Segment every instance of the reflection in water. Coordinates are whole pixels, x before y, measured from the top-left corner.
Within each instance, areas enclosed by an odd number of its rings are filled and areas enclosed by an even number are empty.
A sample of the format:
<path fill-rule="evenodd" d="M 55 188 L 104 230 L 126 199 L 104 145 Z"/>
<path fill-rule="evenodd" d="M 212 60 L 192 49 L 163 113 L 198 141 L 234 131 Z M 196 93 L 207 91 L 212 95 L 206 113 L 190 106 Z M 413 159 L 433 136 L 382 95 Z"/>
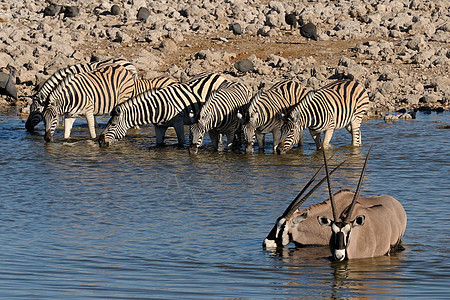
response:
<path fill-rule="evenodd" d="M 249 298 L 253 299 L 342 298 L 388 298 L 415 297 L 446 298 L 448 293 L 449 264 L 448 207 L 448 176 L 450 172 L 448 131 L 438 129 L 432 120 L 450 121 L 450 115 L 420 115 L 412 122 L 400 121 L 387 129 L 377 119 L 363 124 L 363 148 L 348 147 L 348 133 L 337 131 L 333 138 L 334 148 L 328 150 L 331 168 L 345 159 L 347 163 L 332 177 L 333 191 L 355 189 L 368 147 L 374 144 L 361 195 L 388 194 L 399 200 L 407 211 L 408 223 L 404 239 L 406 252 L 390 256 L 337 263 L 329 260 L 330 253 L 328 247 L 288 249 L 278 253 L 263 251 L 260 245 L 275 221 L 322 163 L 322 154 L 316 152 L 314 142 L 306 135 L 304 147 L 280 156 L 269 153 L 251 155 L 212 152 L 204 148 L 196 157 L 174 147 L 154 148 L 153 128 L 142 128 L 108 149 L 99 148 L 97 142 L 87 139 L 86 125 L 74 126 L 73 137 L 68 141 L 62 140 L 62 132 L 56 133 L 54 143 L 44 144 L 42 127 L 37 127 L 37 134 L 26 133 L 23 122 L 11 111 L 0 118 L 0 177 L 2 181 L 0 192 L 0 218 L 2 257 L 0 261 L 0 295 L 4 298 L 62 298 L 70 295 L 74 298 L 159 298 L 208 299 Z M 310 206 L 329 197 L 324 185 L 303 206 Z"/>

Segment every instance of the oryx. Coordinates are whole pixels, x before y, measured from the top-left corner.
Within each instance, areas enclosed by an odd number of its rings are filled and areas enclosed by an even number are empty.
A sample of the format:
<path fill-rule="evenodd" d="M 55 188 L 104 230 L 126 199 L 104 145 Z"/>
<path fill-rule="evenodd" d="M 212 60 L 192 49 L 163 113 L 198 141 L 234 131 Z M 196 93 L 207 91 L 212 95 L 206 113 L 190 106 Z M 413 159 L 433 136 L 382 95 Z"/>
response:
<path fill-rule="evenodd" d="M 359 196 L 361 185 L 371 149 L 369 149 L 355 193 L 347 191 L 338 193 L 333 196 L 331 188 L 325 151 L 323 151 L 325 168 L 327 175 L 328 184 L 333 215 L 333 220 L 325 216 L 317 216 L 318 223 L 322 225 L 331 227 L 330 249 L 334 259 L 340 261 L 345 259 L 366 258 L 387 255 L 394 251 L 404 249 L 401 245 L 401 239 L 405 231 L 407 219 L 406 213 L 399 201 L 388 195 L 380 195 L 368 197 L 363 197 Z M 352 203 L 343 209 L 339 208 L 336 200 L 340 198 L 352 199 Z"/>
<path fill-rule="evenodd" d="M 299 211 L 300 206 L 326 179 L 326 177 L 316 184 L 307 195 L 300 199 L 301 195 L 305 192 L 314 181 L 323 166 L 313 175 L 313 176 L 298 195 L 291 203 L 282 215 L 278 218 L 276 223 L 262 244 L 264 248 L 280 248 L 292 242 L 299 246 L 311 246 L 328 245 L 331 235 L 330 231 L 317 223 L 317 216 L 330 214 L 330 201 L 328 200 Z M 348 201 L 339 206 L 344 207 L 351 203 Z M 332 173 L 345 162 L 341 162 L 331 173 Z"/>

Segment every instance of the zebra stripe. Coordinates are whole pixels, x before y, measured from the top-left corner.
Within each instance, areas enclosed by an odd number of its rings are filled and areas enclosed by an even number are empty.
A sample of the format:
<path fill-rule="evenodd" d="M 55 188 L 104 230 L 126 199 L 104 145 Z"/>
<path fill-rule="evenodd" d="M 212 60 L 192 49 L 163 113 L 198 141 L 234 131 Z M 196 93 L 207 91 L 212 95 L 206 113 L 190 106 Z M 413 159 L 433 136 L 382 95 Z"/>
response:
<path fill-rule="evenodd" d="M 95 138 L 95 120 L 94 116 L 107 114 L 118 104 L 130 98 L 134 89 L 134 82 L 133 74 L 121 65 L 111 65 L 89 72 L 69 75 L 63 80 L 68 82 L 60 85 L 49 96 L 49 104 L 45 107 L 43 112 L 45 124 L 45 141 L 51 141 L 54 132 L 58 123 L 58 116 L 65 115 L 65 132 L 64 137 L 68 139 L 74 120 L 81 115 L 85 115 L 87 120 L 91 138 Z"/>
<path fill-rule="evenodd" d="M 328 148 L 334 129 L 346 128 L 352 135 L 352 146 L 361 146 L 361 134 L 360 127 L 362 119 L 368 108 L 369 104 L 369 97 L 363 86 L 355 81 L 345 80 L 334 82 L 328 85 L 315 92 L 310 92 L 300 103 L 295 106 L 289 114 L 287 120 L 282 128 L 282 134 L 281 141 L 276 152 L 284 153 L 295 145 L 300 138 L 301 132 L 304 128 L 309 128 L 311 134 L 315 142 L 317 150 L 323 147 Z M 320 132 L 324 132 L 324 140 L 321 145 L 320 136 Z"/>
<path fill-rule="evenodd" d="M 174 79 L 170 77 L 162 76 L 157 78 L 149 79 L 140 79 L 135 81 L 135 85 L 133 93 L 131 97 L 132 98 L 137 96 L 138 95 L 147 91 L 159 89 L 166 87 L 170 85 L 173 85 L 178 83 L 179 82 Z"/>
<path fill-rule="evenodd" d="M 259 151 L 263 151 L 265 142 L 265 134 L 272 133 L 274 142 L 273 149 L 275 151 L 279 141 L 282 122 L 282 116 L 293 106 L 300 101 L 307 93 L 298 82 L 291 80 L 286 80 L 277 83 L 266 91 L 259 92 L 253 97 L 247 110 L 244 114 L 242 122 L 243 122 L 242 130 L 243 130 L 244 143 L 246 146 L 246 153 L 252 153 L 254 144 L 255 136 L 258 142 Z"/>
<path fill-rule="evenodd" d="M 231 146 L 235 140 L 235 134 L 239 127 L 240 123 L 237 117 L 238 112 L 243 110 L 248 104 L 251 98 L 251 90 L 244 84 L 237 82 L 230 82 L 222 85 L 218 90 L 212 92 L 210 96 L 201 110 L 198 120 L 190 127 L 191 145 L 190 151 L 197 154 L 198 148 L 202 145 L 205 132 L 209 133 L 214 149 L 218 151 L 219 141 L 219 136 L 224 133 L 227 137 L 228 146 Z"/>
<path fill-rule="evenodd" d="M 190 125 L 191 121 L 188 115 L 192 112 L 195 116 L 199 111 L 202 104 L 205 103 L 211 92 L 219 88 L 226 80 L 223 76 L 213 73 L 203 73 L 186 82 L 168 86 L 155 92 L 145 92 L 119 105 L 112 111 L 110 120 L 99 138 L 99 142 L 101 146 L 107 146 L 124 137 L 128 129 L 135 126 L 139 126 L 147 124 L 154 124 L 156 131 L 156 140 L 157 144 L 163 144 L 164 140 L 164 134 L 168 127 L 173 126 L 177 134 L 179 144 L 183 146 L 185 142 L 184 133 L 184 124 Z"/>
<path fill-rule="evenodd" d="M 43 120 L 42 112 L 50 94 L 59 86 L 68 82 L 67 77 L 77 74 L 89 72 L 106 66 L 115 65 L 121 65 L 132 73 L 135 79 L 137 80 L 137 72 L 135 67 L 128 61 L 119 57 L 118 59 L 109 59 L 98 62 L 78 64 L 61 69 L 57 71 L 40 86 L 38 92 L 32 96 L 33 101 L 30 107 L 30 113 L 25 125 L 26 131 L 33 132 L 35 126 Z"/>

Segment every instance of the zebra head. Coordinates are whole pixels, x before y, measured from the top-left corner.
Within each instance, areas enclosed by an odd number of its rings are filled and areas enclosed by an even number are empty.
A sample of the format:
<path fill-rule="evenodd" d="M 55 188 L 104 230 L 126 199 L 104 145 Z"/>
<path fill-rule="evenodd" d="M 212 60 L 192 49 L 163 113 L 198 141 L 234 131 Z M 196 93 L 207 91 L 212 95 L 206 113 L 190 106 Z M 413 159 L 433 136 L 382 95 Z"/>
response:
<path fill-rule="evenodd" d="M 30 106 L 30 113 L 25 125 L 26 130 L 29 132 L 33 132 L 35 126 L 39 123 L 44 120 L 43 114 L 44 106 L 41 105 L 36 101 L 34 99 Z"/>
<path fill-rule="evenodd" d="M 116 106 L 111 113 L 111 117 L 102 133 L 100 134 L 98 142 L 101 147 L 108 147 L 125 136 L 128 129 L 125 122 L 124 114 L 122 111 L 120 106 Z"/>
<path fill-rule="evenodd" d="M 196 154 L 198 152 L 198 148 L 202 145 L 204 137 L 205 134 L 207 130 L 206 126 L 205 121 L 204 119 L 200 119 L 198 122 L 191 125 L 190 130 L 191 145 L 190 149 L 190 153 Z"/>
<path fill-rule="evenodd" d="M 289 116 L 285 119 L 281 128 L 281 133 L 280 142 L 276 150 L 278 154 L 284 154 L 300 141 L 303 130 L 300 120 L 300 114 L 294 110 L 287 115 Z"/>
<path fill-rule="evenodd" d="M 43 118 L 45 125 L 45 133 L 44 138 L 46 142 L 51 142 L 53 139 L 53 135 L 59 123 L 59 112 L 56 106 L 54 105 L 48 105 L 43 111 Z"/>
<path fill-rule="evenodd" d="M 243 138 L 243 142 L 246 148 L 246 153 L 253 153 L 253 148 L 255 139 L 256 131 L 258 125 L 259 113 L 257 107 L 259 100 L 261 96 L 262 92 L 260 91 L 252 98 L 248 107 L 247 111 L 243 117 L 240 113 L 237 118 L 241 121 L 242 127 Z"/>

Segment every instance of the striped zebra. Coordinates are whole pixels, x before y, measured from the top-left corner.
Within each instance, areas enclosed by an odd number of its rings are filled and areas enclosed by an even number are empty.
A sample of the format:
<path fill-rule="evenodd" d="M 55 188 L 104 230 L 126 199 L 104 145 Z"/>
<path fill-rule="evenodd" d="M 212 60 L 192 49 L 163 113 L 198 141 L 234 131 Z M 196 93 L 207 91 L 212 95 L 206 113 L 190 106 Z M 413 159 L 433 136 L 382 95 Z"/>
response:
<path fill-rule="evenodd" d="M 301 133 L 303 129 L 308 128 L 315 143 L 318 150 L 322 147 L 327 148 L 331 139 L 334 130 L 345 127 L 348 132 L 352 134 L 352 146 L 361 146 L 361 134 L 360 127 L 362 119 L 368 108 L 369 104 L 369 97 L 363 86 L 355 81 L 345 80 L 331 83 L 315 92 L 311 92 L 299 103 L 290 111 L 282 128 L 282 134 L 280 143 L 276 150 L 280 154 L 284 153 L 293 147 L 300 138 Z M 323 144 L 321 144 L 320 133 L 324 131 L 324 137 Z"/>
<path fill-rule="evenodd" d="M 135 79 L 137 80 L 137 72 L 135 67 L 128 61 L 122 58 L 109 59 L 98 62 L 77 64 L 58 70 L 40 86 L 36 94 L 32 96 L 32 102 L 30 106 L 30 113 L 25 125 L 26 130 L 29 132 L 33 132 L 35 126 L 43 120 L 43 116 L 42 113 L 49 96 L 60 84 L 64 84 L 64 82 L 68 82 L 67 77 L 72 75 L 89 72 L 106 66 L 115 65 L 121 65 L 126 69 L 131 72 Z"/>
<path fill-rule="evenodd" d="M 64 83 L 60 84 L 57 89 L 49 95 L 49 102 L 45 107 L 43 113 L 45 125 L 45 141 L 51 141 L 55 130 L 58 124 L 60 115 L 64 115 L 64 138 L 69 138 L 73 123 L 78 116 L 85 115 L 88 125 L 91 138 L 96 138 L 95 127 L 95 116 L 109 113 L 117 104 L 121 103 L 130 98 L 133 92 L 135 82 L 133 74 L 121 65 L 111 65 L 89 72 L 69 75 L 64 79 Z"/>
<path fill-rule="evenodd" d="M 184 130 L 184 125 L 191 125 L 190 113 L 197 114 L 212 92 L 220 87 L 222 83 L 227 82 L 226 78 L 216 73 L 203 73 L 186 82 L 169 86 L 159 90 L 155 93 L 145 92 L 115 107 L 111 113 L 111 117 L 105 129 L 99 137 L 99 142 L 100 146 L 108 146 L 125 136 L 128 129 L 132 127 L 148 124 L 155 124 L 156 140 L 157 145 L 162 145 L 164 142 L 164 135 L 168 127 L 174 127 L 177 135 L 179 145 L 183 147 L 185 143 Z"/>
<path fill-rule="evenodd" d="M 194 154 L 198 152 L 198 148 L 202 145 L 205 133 L 208 132 L 215 150 L 219 150 L 219 137 L 224 133 L 227 137 L 227 146 L 231 147 L 235 141 L 235 135 L 240 126 L 240 122 L 237 117 L 237 113 L 243 110 L 250 101 L 251 97 L 251 90 L 245 84 L 237 82 L 229 82 L 223 84 L 219 90 L 213 91 L 201 110 L 198 119 L 190 128 L 191 143 L 190 152 Z"/>
<path fill-rule="evenodd" d="M 260 152 L 264 151 L 265 141 L 265 134 L 272 133 L 274 142 L 273 147 L 274 153 L 280 140 L 280 132 L 282 124 L 282 116 L 287 113 L 288 109 L 300 101 L 306 94 L 306 90 L 304 90 L 298 82 L 291 80 L 287 80 L 276 83 L 269 90 L 258 92 L 252 99 L 244 116 L 240 116 L 243 124 L 242 128 L 244 143 L 246 147 L 246 153 L 253 153 L 253 148 L 256 135 Z"/>
<path fill-rule="evenodd" d="M 178 84 L 178 81 L 170 77 L 163 76 L 150 79 L 141 79 L 135 80 L 135 83 L 133 93 L 131 97 L 132 98 L 137 96 L 140 94 L 148 91 L 160 89 L 170 85 Z"/>

